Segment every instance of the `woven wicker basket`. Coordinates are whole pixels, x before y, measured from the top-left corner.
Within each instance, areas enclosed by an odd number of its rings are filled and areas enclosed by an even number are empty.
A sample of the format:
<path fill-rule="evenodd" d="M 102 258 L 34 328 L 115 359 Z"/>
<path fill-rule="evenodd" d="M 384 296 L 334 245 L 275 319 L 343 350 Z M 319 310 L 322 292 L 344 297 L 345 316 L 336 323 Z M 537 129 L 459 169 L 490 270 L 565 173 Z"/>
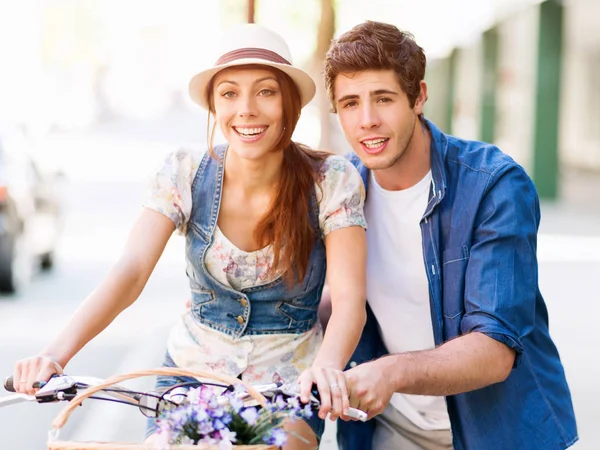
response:
<path fill-rule="evenodd" d="M 72 412 L 86 399 L 103 389 L 127 380 L 145 376 L 163 375 L 168 376 L 183 376 L 210 379 L 228 384 L 242 384 L 248 392 L 260 405 L 264 406 L 266 399 L 250 385 L 236 378 L 210 372 L 194 371 L 176 368 L 161 368 L 132 372 L 127 374 L 115 376 L 108 379 L 102 384 L 87 389 L 76 396 L 68 404 L 53 420 L 50 435 L 58 435 L 58 431 L 64 426 Z M 156 450 L 156 446 L 150 443 L 121 443 L 99 442 L 80 442 L 53 440 L 48 440 L 48 450 Z M 218 450 L 218 446 L 203 444 L 197 445 L 172 445 L 171 450 Z M 233 445 L 235 450 L 277 450 L 277 446 L 265 445 Z"/>

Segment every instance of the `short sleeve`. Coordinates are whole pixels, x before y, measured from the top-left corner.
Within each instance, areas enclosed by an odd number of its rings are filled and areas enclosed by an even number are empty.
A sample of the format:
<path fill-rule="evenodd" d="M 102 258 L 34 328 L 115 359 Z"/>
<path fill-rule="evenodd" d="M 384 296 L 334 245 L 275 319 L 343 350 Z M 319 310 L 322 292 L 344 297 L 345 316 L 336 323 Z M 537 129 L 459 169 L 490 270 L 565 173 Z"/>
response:
<path fill-rule="evenodd" d="M 365 190 L 363 182 L 356 168 L 347 160 L 340 156 L 330 156 L 323 163 L 320 169 L 320 189 L 316 188 L 319 201 L 319 222 L 323 235 L 338 229 L 353 226 L 367 227 L 363 209 L 365 197 Z"/>
<path fill-rule="evenodd" d="M 149 189 L 143 206 L 163 214 L 174 222 L 178 233 L 185 234 L 192 207 L 192 199 L 191 186 L 202 157 L 201 153 L 185 149 L 180 149 L 168 155 L 162 166 L 149 180 Z"/>

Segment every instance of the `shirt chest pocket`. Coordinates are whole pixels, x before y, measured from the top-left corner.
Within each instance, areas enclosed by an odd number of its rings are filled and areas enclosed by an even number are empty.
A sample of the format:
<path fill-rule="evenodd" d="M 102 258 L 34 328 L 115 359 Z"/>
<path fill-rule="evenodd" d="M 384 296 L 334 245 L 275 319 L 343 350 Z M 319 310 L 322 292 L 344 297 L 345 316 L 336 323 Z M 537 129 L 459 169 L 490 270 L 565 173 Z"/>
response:
<path fill-rule="evenodd" d="M 464 313 L 464 300 L 465 274 L 469 258 L 469 248 L 466 244 L 464 246 L 445 249 L 443 252 L 442 263 L 443 263 L 442 270 L 443 275 L 442 279 L 443 289 L 443 311 L 445 319 L 453 319 L 462 317 Z"/>

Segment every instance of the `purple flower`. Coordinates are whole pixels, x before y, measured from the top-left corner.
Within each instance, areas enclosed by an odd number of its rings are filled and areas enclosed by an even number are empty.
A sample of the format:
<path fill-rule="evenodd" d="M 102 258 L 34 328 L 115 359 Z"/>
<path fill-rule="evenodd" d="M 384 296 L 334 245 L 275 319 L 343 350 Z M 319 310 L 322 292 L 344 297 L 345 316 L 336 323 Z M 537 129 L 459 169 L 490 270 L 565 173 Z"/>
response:
<path fill-rule="evenodd" d="M 219 407 L 212 409 L 210 412 L 210 416 L 213 418 L 219 418 L 224 416 L 225 412 L 224 408 L 220 407 Z"/>
<path fill-rule="evenodd" d="M 256 422 L 259 416 L 257 409 L 254 407 L 244 409 L 239 415 L 249 424 L 247 425 L 253 426 Z"/>
<path fill-rule="evenodd" d="M 231 423 L 233 418 L 232 419 L 232 415 L 228 413 L 227 413 L 223 415 L 224 416 L 220 418 L 220 421 L 227 425 Z"/>
<path fill-rule="evenodd" d="M 211 388 L 203 385 L 199 389 L 201 390 L 200 394 L 200 398 L 206 402 L 210 402 L 211 400 L 216 399 L 215 391 Z"/>
<path fill-rule="evenodd" d="M 199 422 L 197 426 L 197 432 L 202 435 L 207 435 L 211 433 L 215 430 L 213 424 L 210 422 Z"/>
<path fill-rule="evenodd" d="M 209 420 L 209 415 L 205 408 L 194 408 L 194 412 L 193 416 L 198 422 L 202 422 L 207 420 L 208 418 Z"/>
<path fill-rule="evenodd" d="M 236 413 L 240 413 L 239 412 L 244 406 L 244 402 L 240 399 L 233 396 L 232 395 L 229 399 L 229 404 Z"/>
<path fill-rule="evenodd" d="M 286 444 L 287 438 L 286 432 L 280 428 L 275 428 L 271 430 L 268 436 L 265 436 L 264 441 L 269 445 L 274 445 L 278 447 L 281 447 Z"/>
<path fill-rule="evenodd" d="M 227 429 L 220 430 L 221 440 L 226 440 L 232 442 L 236 442 L 236 432 L 230 431 L 230 430 L 226 428 Z"/>
<path fill-rule="evenodd" d="M 313 415 L 314 414 L 312 408 L 310 404 L 307 404 L 303 409 L 301 415 L 305 418 L 311 418 Z"/>
<path fill-rule="evenodd" d="M 213 423 L 214 428 L 217 430 L 222 430 L 224 427 L 225 429 L 225 425 L 221 420 L 217 419 L 216 419 Z"/>
<path fill-rule="evenodd" d="M 280 395 L 278 395 L 275 400 L 275 404 L 277 408 L 277 409 L 281 410 L 285 409 L 286 405 L 286 403 L 282 396 Z"/>

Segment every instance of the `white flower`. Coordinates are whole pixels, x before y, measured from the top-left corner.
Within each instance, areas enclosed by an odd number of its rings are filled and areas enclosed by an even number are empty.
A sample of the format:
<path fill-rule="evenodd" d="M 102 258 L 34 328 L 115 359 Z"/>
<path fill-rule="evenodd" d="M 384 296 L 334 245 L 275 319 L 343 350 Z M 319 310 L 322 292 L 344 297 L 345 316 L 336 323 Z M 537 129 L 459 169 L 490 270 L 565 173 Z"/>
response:
<path fill-rule="evenodd" d="M 227 440 L 221 440 L 219 443 L 218 449 L 221 450 L 233 450 L 233 445 L 231 441 Z"/>
<path fill-rule="evenodd" d="M 170 450 L 170 442 L 171 434 L 163 429 L 160 429 L 156 434 L 153 442 L 156 450 Z"/>

